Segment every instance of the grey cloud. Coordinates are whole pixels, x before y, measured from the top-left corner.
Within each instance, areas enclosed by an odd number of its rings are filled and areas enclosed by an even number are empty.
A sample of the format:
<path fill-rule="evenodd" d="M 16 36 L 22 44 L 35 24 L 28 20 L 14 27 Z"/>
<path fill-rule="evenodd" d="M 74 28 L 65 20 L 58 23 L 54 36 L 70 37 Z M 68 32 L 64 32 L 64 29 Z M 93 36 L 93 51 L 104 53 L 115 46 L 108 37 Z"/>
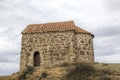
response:
<path fill-rule="evenodd" d="M 7 62 L 13 63 L 11 62 L 19 64 L 17 63 L 19 63 L 20 55 L 19 56 L 17 52 L 17 55 L 16 52 L 14 56 L 13 54 L 11 55 L 3 54 L 5 55 L 1 54 L 3 55 L 0 54 L 0 62 L 2 62 L 7 63 L 5 62 L 9 63 Z"/>
<path fill-rule="evenodd" d="M 18 64 L 7 62 L 9 63 L 0 63 L 0 75 L 11 75 L 13 73 L 17 73 L 15 72 L 19 71 L 19 65 Z M 3 65 L 4 65 L 4 66 L 3 67 Z"/>
<path fill-rule="evenodd" d="M 35 2 L 33 0 L 29 1 L 24 0 L 26 1 L 20 1 L 20 3 L 18 4 L 14 2 L 15 3 L 7 2 L 11 5 L 13 6 L 11 7 L 8 6 L 6 10 L 6 6 L 2 5 L 3 9 L 2 11 L 1 9 L 1 13 L 3 13 L 3 15 L 8 15 L 3 17 L 7 19 L 13 19 L 13 20 L 10 21 L 14 21 L 19 18 L 17 16 L 18 16 L 23 20 L 25 20 L 22 22 L 26 21 L 30 21 L 29 23 L 33 22 L 34 23 L 35 21 L 35 24 L 38 20 L 39 22 L 41 21 L 45 21 L 51 19 L 49 20 L 53 20 L 50 18 L 56 19 L 56 17 L 58 17 L 62 14 L 64 13 L 62 12 L 58 12 L 60 11 L 56 8 L 51 7 L 45 4 L 44 2 L 39 1 L 37 2 L 41 4 L 38 6 L 37 4 L 37 6 L 33 3 L 31 2 Z M 16 16 L 15 19 L 14 18 L 14 16 Z M 5 14 L 8 13 L 10 14 Z M 5 20 L 4 18 L 3 20 Z M 4 21 L 3 22 L 4 24 Z"/>
<path fill-rule="evenodd" d="M 94 31 L 92 32 L 94 32 L 96 36 L 110 36 L 119 35 L 120 34 L 120 30 L 119 26 L 104 26 L 106 27 L 98 28 Z"/>
<path fill-rule="evenodd" d="M 97 50 L 93 51 L 95 52 L 95 57 L 102 56 L 107 56 L 115 54 L 114 53 L 110 51 L 114 51 L 112 50 L 105 50 L 103 47 L 101 50 Z"/>
<path fill-rule="evenodd" d="M 96 58 L 94 59 L 100 61 L 98 62 L 107 63 L 119 63 L 120 61 L 120 57 L 119 59 L 120 54 L 113 54 L 111 55 L 106 55 L 94 57 Z"/>
<path fill-rule="evenodd" d="M 110 11 L 113 11 L 120 10 L 120 0 L 104 0 L 105 3 L 107 7 Z"/>
<path fill-rule="evenodd" d="M 119 58 L 117 57 L 115 61 L 115 59 L 112 61 L 109 57 L 108 59 L 109 55 L 111 57 L 115 55 L 117 55 L 115 56 L 120 55 L 119 53 L 120 51 L 120 47 L 119 49 L 120 45 L 120 41 L 119 43 L 120 39 L 120 35 L 115 35 L 111 36 L 97 36 L 94 40 L 94 45 L 95 59 L 97 62 L 114 62 L 114 61 L 117 62 L 119 61 Z M 101 58 L 103 59 L 100 59 Z"/>
<path fill-rule="evenodd" d="M 10 75 L 17 72 L 19 70 L 15 68 L 6 68 L 8 69 L 3 68 L 3 70 L 1 67 L 0 72 L 1 77 L 3 74 L 3 76 L 8 75 Z"/>
<path fill-rule="evenodd" d="M 20 39 L 21 37 L 20 37 L 20 34 L 14 32 L 18 30 L 13 29 L 13 28 L 9 28 L 5 30 L 0 32 L 0 40 L 5 40 L 11 42 L 12 41 L 13 43 L 16 43 L 17 42 L 20 43 Z M 14 30 L 15 30 L 15 31 Z M 18 41 L 19 41 L 19 42 Z"/>

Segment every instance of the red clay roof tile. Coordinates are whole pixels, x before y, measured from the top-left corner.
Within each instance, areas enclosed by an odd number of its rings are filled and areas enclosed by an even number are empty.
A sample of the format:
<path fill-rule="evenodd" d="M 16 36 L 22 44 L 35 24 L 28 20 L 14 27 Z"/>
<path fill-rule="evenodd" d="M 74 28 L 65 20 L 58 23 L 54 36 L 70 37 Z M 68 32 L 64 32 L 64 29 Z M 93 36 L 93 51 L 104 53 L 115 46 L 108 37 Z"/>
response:
<path fill-rule="evenodd" d="M 76 32 L 77 33 L 84 33 L 91 34 L 94 38 L 94 35 L 87 31 L 79 27 L 75 26 L 74 22 L 72 21 L 67 21 L 63 22 L 56 22 L 52 23 L 40 24 L 31 24 L 26 27 L 22 32 L 24 34 L 25 33 L 29 33 L 42 32 L 49 32 L 54 31 L 52 32 L 57 31 L 68 31 L 72 30 Z"/>

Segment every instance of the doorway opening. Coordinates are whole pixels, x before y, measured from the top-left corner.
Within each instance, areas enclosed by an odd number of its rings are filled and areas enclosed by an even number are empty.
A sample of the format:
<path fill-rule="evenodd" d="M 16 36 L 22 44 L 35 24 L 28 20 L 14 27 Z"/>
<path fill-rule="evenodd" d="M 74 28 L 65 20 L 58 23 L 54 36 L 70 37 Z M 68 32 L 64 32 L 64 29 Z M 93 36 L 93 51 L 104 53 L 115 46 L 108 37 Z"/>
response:
<path fill-rule="evenodd" d="M 34 65 L 35 67 L 40 66 L 40 55 L 38 51 L 37 50 L 34 54 Z"/>

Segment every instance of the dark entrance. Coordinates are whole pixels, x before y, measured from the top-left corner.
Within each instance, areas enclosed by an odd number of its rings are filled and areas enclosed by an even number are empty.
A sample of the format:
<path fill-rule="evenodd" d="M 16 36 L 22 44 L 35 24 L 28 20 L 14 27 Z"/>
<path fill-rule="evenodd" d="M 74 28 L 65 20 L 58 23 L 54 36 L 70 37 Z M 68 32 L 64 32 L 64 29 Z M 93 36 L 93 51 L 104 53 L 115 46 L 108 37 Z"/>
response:
<path fill-rule="evenodd" d="M 35 68 L 36 66 L 40 66 L 40 55 L 38 51 L 37 50 L 34 54 L 34 64 Z"/>

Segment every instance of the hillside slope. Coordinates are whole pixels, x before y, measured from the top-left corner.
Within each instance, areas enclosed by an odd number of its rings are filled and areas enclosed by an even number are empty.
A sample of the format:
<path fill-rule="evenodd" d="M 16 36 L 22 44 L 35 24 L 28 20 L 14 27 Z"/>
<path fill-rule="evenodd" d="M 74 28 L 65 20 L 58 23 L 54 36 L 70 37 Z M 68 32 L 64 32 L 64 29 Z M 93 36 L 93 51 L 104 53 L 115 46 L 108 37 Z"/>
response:
<path fill-rule="evenodd" d="M 92 64 L 88 63 L 85 63 L 71 64 L 66 63 L 60 66 L 54 67 L 45 67 L 44 69 L 42 68 L 34 68 L 29 66 L 27 70 L 23 72 L 20 73 L 19 71 L 18 73 L 11 75 L 13 76 L 6 76 L 0 77 L 0 80 L 120 80 L 120 64 L 105 64 L 93 63 L 95 64 L 91 63 Z"/>

